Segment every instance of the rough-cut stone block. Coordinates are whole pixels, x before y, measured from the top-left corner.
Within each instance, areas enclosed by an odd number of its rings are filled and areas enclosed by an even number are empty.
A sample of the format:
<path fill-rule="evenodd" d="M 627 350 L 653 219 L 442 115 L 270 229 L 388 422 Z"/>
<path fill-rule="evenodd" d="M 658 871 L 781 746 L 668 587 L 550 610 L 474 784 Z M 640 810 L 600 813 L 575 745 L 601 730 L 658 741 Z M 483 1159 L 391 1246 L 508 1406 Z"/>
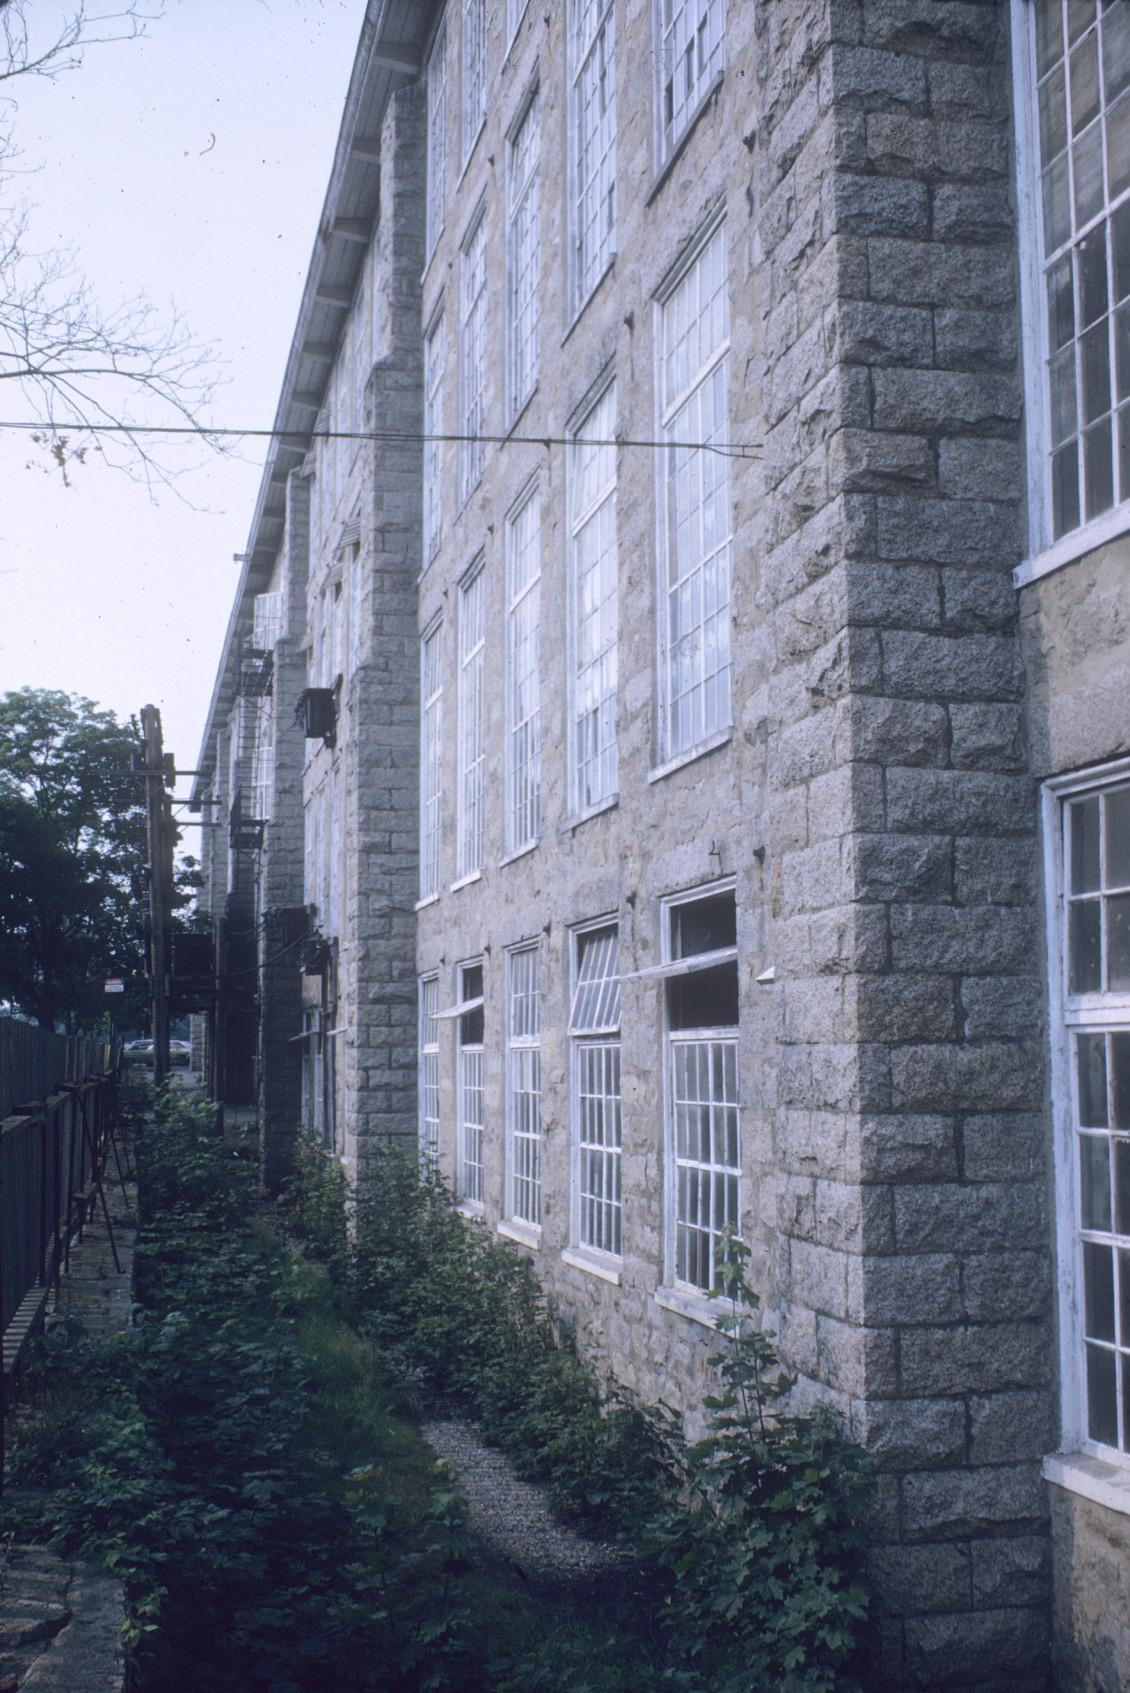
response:
<path fill-rule="evenodd" d="M 984 1396 L 972 1396 L 968 1405 L 971 1462 L 976 1465 L 1014 1462 L 1020 1459 L 1040 1459 L 1053 1446 L 1054 1436 L 1049 1395 L 1038 1392 L 1005 1392 Z"/>
<path fill-rule="evenodd" d="M 893 1109 L 937 1109 L 953 1111 L 1032 1108 L 1041 1098 L 1041 1071 L 1038 1048 L 1032 1043 L 1014 1045 L 998 1042 L 972 1045 L 952 1044 L 906 1045 L 891 1053 L 891 1096 Z"/>
<path fill-rule="evenodd" d="M 1020 443 L 1011 441 L 960 438 L 940 441 L 938 449 L 938 480 L 941 493 L 956 497 L 994 500 L 1018 500 L 1022 496 L 1024 485 L 1024 460 Z"/>
<path fill-rule="evenodd" d="M 824 223 L 828 229 L 864 236 L 914 236 L 926 233 L 929 216 L 929 194 L 924 184 L 898 177 L 856 176 L 841 173 L 825 184 L 823 199 Z"/>
<path fill-rule="evenodd" d="M 846 1007 L 849 1017 L 854 1011 L 854 1027 L 860 1038 L 866 1041 L 952 1041 L 957 1035 L 957 1011 L 952 983 L 946 978 L 898 974 L 876 977 L 854 977 Z"/>
<path fill-rule="evenodd" d="M 949 712 L 951 728 L 951 755 L 955 767 L 1004 770 L 1018 770 L 1026 767 L 1026 745 L 1022 710 L 1010 704 L 986 704 L 952 705 Z"/>
<path fill-rule="evenodd" d="M 1046 1332 L 1041 1324 L 1012 1322 L 1003 1324 L 966 1324 L 945 1328 L 913 1328 L 902 1333 L 898 1376 L 902 1393 L 913 1395 L 942 1395 L 976 1391 L 985 1393 L 1010 1388 L 1031 1388 L 1045 1385 L 1050 1363 Z"/>
<path fill-rule="evenodd" d="M 1001 1242 L 1009 1249 L 1004 1253 L 993 1250 L 970 1254 L 964 1261 L 962 1295 L 965 1314 L 975 1320 L 1000 1320 L 1006 1318 L 1046 1318 L 1049 1313 L 1049 1261 L 1042 1242 L 1029 1237 L 1028 1244 L 1037 1249 L 1017 1252 L 1010 1242 Z M 982 1244 L 991 1248 L 995 1243 L 987 1236 Z M 1018 1183 L 1017 1191 L 1022 1193 L 1026 1189 Z"/>
<path fill-rule="evenodd" d="M 902 1676 L 907 1687 L 945 1686 L 970 1692 L 986 1686 L 986 1665 L 1007 1666 L 1008 1682 L 998 1679 L 997 1688 L 1008 1693 L 1042 1693 L 1046 1686 L 1046 1658 L 1049 1628 L 1047 1607 L 1027 1608 L 1018 1606 L 998 1610 L 967 1612 L 946 1616 L 911 1618 L 904 1622 L 906 1653 Z"/>
<path fill-rule="evenodd" d="M 1002 185 L 965 185 L 943 184 L 932 190 L 933 234 L 937 240 L 959 242 L 1009 242 L 1015 234 L 1015 212 L 1009 189 Z"/>
<path fill-rule="evenodd" d="M 988 311 L 965 308 L 937 310 L 934 315 L 936 362 L 940 368 L 1012 370 L 1017 356 L 1017 334 L 1015 313 L 1006 309 Z M 962 490 L 971 495 L 973 490 Z"/>
<path fill-rule="evenodd" d="M 1046 1603 L 1050 1565 L 1050 1550 L 1046 1536 L 1015 1536 L 1002 1540 L 978 1541 L 972 1544 L 973 1596 L 978 1608 L 1010 1607 L 1018 1605 L 1041 1607 Z"/>
<path fill-rule="evenodd" d="M 896 365 L 927 366 L 934 362 L 934 338 L 931 314 L 927 309 L 878 304 L 874 302 L 847 300 L 842 303 L 836 324 L 836 352 L 845 362 L 872 365 Z"/>
<path fill-rule="evenodd" d="M 969 1608 L 972 1596 L 972 1558 L 970 1545 L 964 1541 L 945 1544 L 889 1547 L 879 1546 L 868 1556 L 868 1568 L 879 1592 L 881 1608 L 901 1616 L 964 1610 Z"/>
<path fill-rule="evenodd" d="M 884 630 L 881 637 L 883 660 L 883 685 L 886 692 L 914 697 L 942 696 L 952 700 L 1006 701 L 1021 698 L 1024 678 L 1015 640 L 990 634 L 937 635 L 898 630 Z"/>
<path fill-rule="evenodd" d="M 888 1472 L 913 1470 L 928 1467 L 963 1464 L 966 1456 L 965 1413 L 960 1400 L 932 1399 L 910 1400 L 870 1400 L 865 1411 L 865 1435 L 867 1447 L 878 1466 Z"/>
<path fill-rule="evenodd" d="M 869 111 L 904 108 L 919 108 L 924 105 L 926 90 L 926 69 L 924 63 L 902 54 L 869 47 L 845 45 L 838 47 L 822 61 L 819 73 L 820 107 L 852 105 Z"/>
<path fill-rule="evenodd" d="M 1044 1161 L 1045 1130 L 1042 1118 L 1033 1112 L 966 1116 L 962 1134 L 962 1172 L 969 1181 L 1029 1179 L 1041 1173 Z"/>
<path fill-rule="evenodd" d="M 1012 254 L 996 249 L 987 250 L 943 243 L 875 237 L 869 240 L 869 273 L 872 298 L 905 304 L 968 305 L 981 308 L 1013 301 L 1015 288 Z M 1017 415 L 1009 402 L 1009 387 L 1002 377 L 995 377 L 988 393 L 982 396 L 974 422 L 1008 421 Z M 923 407 L 914 405 L 914 395 L 898 394 L 899 407 L 920 413 Z M 888 404 L 898 392 L 892 384 Z M 966 417 L 958 417 L 959 425 L 971 420 Z"/>
<path fill-rule="evenodd" d="M 1016 599 L 1010 576 L 1004 569 L 991 571 L 963 572 L 954 570 L 943 572 L 942 583 L 945 624 L 955 630 L 1003 630 L 1015 628 L 1016 618 Z"/>
<path fill-rule="evenodd" d="M 854 842 L 854 855 L 857 898 L 870 901 L 946 901 L 952 895 L 952 849 L 948 838 L 940 835 L 860 834 Z"/>
<path fill-rule="evenodd" d="M 939 1115 L 898 1114 L 886 1116 L 867 1115 L 860 1122 L 860 1170 L 865 1180 L 922 1181 L 954 1179 L 958 1175 L 957 1127 L 955 1119 Z"/>
<path fill-rule="evenodd" d="M 878 1326 L 948 1322 L 961 1317 L 961 1265 L 952 1253 L 900 1253 L 888 1256 L 872 1255 L 854 1261 L 849 1279 L 860 1283 L 859 1302 L 868 1324 Z"/>
<path fill-rule="evenodd" d="M 1037 877 L 1035 844 L 983 836 L 958 838 L 954 851 L 955 896 L 962 905 L 1024 905 L 1032 899 Z M 1008 969 L 1008 965 L 1002 962 L 999 968 Z"/>
<path fill-rule="evenodd" d="M 1037 1183 L 985 1183 L 977 1184 L 915 1184 L 894 1189 L 896 1241 L 900 1252 L 960 1251 L 975 1253 L 986 1246 L 1013 1251 L 1041 1245 L 1044 1214 L 1041 1189 Z"/>
<path fill-rule="evenodd" d="M 1008 171 L 1008 134 L 1001 122 L 944 122 L 897 112 L 868 115 L 866 126 L 866 146 L 873 167 L 886 174 L 916 176 L 928 181 L 948 178 L 971 181 L 1003 177 Z"/>
<path fill-rule="evenodd" d="M 932 703 L 873 696 L 857 696 L 848 702 L 846 715 L 850 730 L 850 755 L 861 760 L 902 766 L 939 765 L 945 763 L 948 746 L 948 719 L 944 707 Z"/>
<path fill-rule="evenodd" d="M 903 1510 L 908 1535 L 914 1538 L 950 1538 L 981 1533 L 1012 1523 L 1043 1521 L 1047 1514 L 1045 1491 L 1037 1464 L 1029 1462 L 973 1471 L 957 1470 L 908 1474 L 903 1481 Z"/>
<path fill-rule="evenodd" d="M 902 432 L 957 433 L 970 430 L 992 434 L 1010 434 L 1019 414 L 1019 392 L 1014 378 L 994 373 L 964 373 L 902 369 L 876 369 L 872 374 L 875 428 Z"/>
<path fill-rule="evenodd" d="M 1006 1038 L 1031 1039 L 1038 1030 L 1042 1019 L 1042 983 L 1036 975 L 1011 977 L 991 976 L 965 978 L 961 984 L 960 994 L 965 1035 L 968 1039 L 982 1041 Z"/>
<path fill-rule="evenodd" d="M 919 832 L 950 829 L 957 833 L 979 830 L 988 835 L 1014 834 L 1022 836 L 1031 832 L 1035 823 L 1035 787 L 1027 777 L 957 770 L 891 769 L 886 773 L 887 824 L 891 829 Z"/>
<path fill-rule="evenodd" d="M 1019 558 L 1019 538 L 1016 516 L 1011 506 L 998 502 L 909 495 L 880 495 L 876 501 L 879 556 L 884 558 L 952 564 L 975 565 L 994 560 L 1017 562 Z"/>

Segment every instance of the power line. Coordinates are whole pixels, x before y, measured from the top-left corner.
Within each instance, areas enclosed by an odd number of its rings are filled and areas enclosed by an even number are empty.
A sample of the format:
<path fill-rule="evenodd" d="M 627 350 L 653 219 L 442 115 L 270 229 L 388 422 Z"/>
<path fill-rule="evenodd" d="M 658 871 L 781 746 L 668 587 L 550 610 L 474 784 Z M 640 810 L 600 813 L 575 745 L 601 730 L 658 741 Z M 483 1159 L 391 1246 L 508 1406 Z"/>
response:
<path fill-rule="evenodd" d="M 502 435 L 412 432 L 408 431 L 352 431 L 210 427 L 189 425 L 171 426 L 72 422 L 47 425 L 30 421 L 0 420 L 0 430 L 34 431 L 55 439 L 67 431 L 95 436 L 102 434 L 189 436 L 205 440 L 228 438 L 253 438 L 311 442 L 337 440 L 374 442 L 393 445 L 440 443 L 461 443 L 491 445 L 527 444 L 549 448 L 553 446 L 631 448 L 659 451 L 673 450 L 709 452 L 729 459 L 750 460 L 759 456 L 759 446 L 703 441 L 597 438 L 507 434 Z"/>

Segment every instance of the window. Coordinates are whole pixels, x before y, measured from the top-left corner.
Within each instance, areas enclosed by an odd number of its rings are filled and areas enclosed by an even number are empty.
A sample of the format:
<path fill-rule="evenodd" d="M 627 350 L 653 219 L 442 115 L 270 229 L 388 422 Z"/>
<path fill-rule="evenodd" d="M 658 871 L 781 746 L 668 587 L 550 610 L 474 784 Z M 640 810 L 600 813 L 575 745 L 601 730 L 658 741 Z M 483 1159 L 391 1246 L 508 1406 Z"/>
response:
<path fill-rule="evenodd" d="M 1016 32 L 1027 45 L 1034 108 L 1031 119 L 1040 193 L 1040 294 L 1031 302 L 1041 351 L 1040 398 L 1032 410 L 1044 418 L 1033 426 L 1035 481 L 1040 492 L 1033 525 L 1039 544 L 1047 544 L 1096 519 L 1130 497 L 1130 9 L 1122 1 L 1044 0 L 1021 9 Z"/>
<path fill-rule="evenodd" d="M 513 853 L 536 842 L 540 826 L 539 605 L 540 590 L 540 500 L 536 489 L 506 522 L 506 556 L 508 601 L 507 630 L 506 852 Z"/>
<path fill-rule="evenodd" d="M 509 1188 L 509 1216 L 532 1226 L 540 1226 L 540 958 L 537 946 L 515 949 L 508 954 L 508 992 L 507 1117 Z"/>
<path fill-rule="evenodd" d="M 512 42 L 517 32 L 529 0 L 507 0 L 507 26 L 508 40 Z"/>
<path fill-rule="evenodd" d="M 437 1015 L 439 1007 L 439 984 L 437 975 L 419 979 L 419 1137 L 421 1156 L 431 1168 L 438 1164 L 440 1127 L 439 1108 L 439 1047 Z"/>
<path fill-rule="evenodd" d="M 574 808 L 583 813 L 613 796 L 617 790 L 618 563 L 615 502 L 616 486 L 616 390 L 610 386 L 576 431 L 569 462 L 569 506 L 573 664 L 573 752 Z"/>
<path fill-rule="evenodd" d="M 686 129 L 706 93 L 723 68 L 724 50 L 724 0 L 659 0 L 658 18 L 661 35 L 660 62 L 660 105 L 664 156 L 669 155 Z"/>
<path fill-rule="evenodd" d="M 459 619 L 459 645 L 460 663 L 458 693 L 460 767 L 459 771 L 457 876 L 460 880 L 482 868 L 484 838 L 484 648 L 485 644 L 484 571 L 481 563 L 460 586 Z"/>
<path fill-rule="evenodd" d="M 443 431 L 443 392 L 445 357 L 445 322 L 442 312 L 434 321 L 424 343 L 424 400 L 423 501 L 424 565 L 429 564 L 438 551 L 442 537 L 443 515 L 442 482 L 442 442 L 439 438 Z"/>
<path fill-rule="evenodd" d="M 441 756 L 442 700 L 441 627 L 438 623 L 421 640 L 420 863 L 420 897 L 425 900 L 439 893 L 441 884 L 442 807 L 442 777 Z"/>
<path fill-rule="evenodd" d="M 462 11 L 462 156 L 465 164 L 470 155 L 486 117 L 485 44 L 486 20 L 486 0 L 463 0 Z"/>
<path fill-rule="evenodd" d="M 610 0 L 569 0 L 572 83 L 573 195 L 572 199 L 573 297 L 576 310 L 587 300 L 614 255 L 616 232 L 616 133 L 613 6 Z"/>
<path fill-rule="evenodd" d="M 274 758 L 274 703 L 271 693 L 259 696 L 255 703 L 255 720 L 252 768 L 251 817 L 260 820 L 270 820 L 272 813 Z"/>
<path fill-rule="evenodd" d="M 459 968 L 460 998 L 458 1021 L 458 1085 L 459 1119 L 457 1192 L 459 1199 L 481 1206 L 484 1196 L 483 1015 L 483 967 L 478 963 L 464 965 Z"/>
<path fill-rule="evenodd" d="M 447 33 L 445 20 L 440 26 L 428 61 L 426 81 L 427 124 L 426 202 L 425 211 L 426 237 L 426 256 L 430 259 L 443 227 L 444 216 L 447 160 Z"/>
<path fill-rule="evenodd" d="M 535 389 L 538 377 L 538 292 L 540 259 L 538 181 L 539 139 L 538 98 L 536 92 L 509 144 L 508 299 L 508 384 L 510 417 L 515 418 Z"/>
<path fill-rule="evenodd" d="M 618 928 L 608 924 L 576 935 L 575 984 L 570 1020 L 574 1121 L 575 1223 L 579 1246 L 617 1256 L 622 1253 L 620 1025 L 620 997 Z"/>
<path fill-rule="evenodd" d="M 725 235 L 720 225 L 707 241 L 661 307 L 660 431 L 667 445 L 662 462 L 662 527 L 664 532 L 661 641 L 661 757 L 673 758 L 730 727 L 730 505 L 727 460 L 719 454 L 689 444 L 725 442 L 728 326 Z"/>
<path fill-rule="evenodd" d="M 732 889 L 705 893 L 668 905 L 666 912 L 668 965 L 667 999 L 670 1177 L 667 1196 L 670 1264 L 675 1284 L 708 1293 L 718 1282 L 717 1252 L 723 1228 L 738 1229 L 741 1166 L 737 1034 L 739 1016 L 735 897 Z"/>
<path fill-rule="evenodd" d="M 1058 938 L 1056 963 L 1062 1009 L 1062 1040 L 1057 1061 L 1057 1093 L 1066 1099 L 1059 1167 L 1062 1321 L 1069 1334 L 1075 1379 L 1065 1381 L 1065 1441 L 1130 1454 L 1130 773 L 1124 769 L 1118 779 L 1063 795 L 1061 817 L 1051 821 L 1060 837 L 1062 900 L 1049 899 L 1049 909 L 1062 911 L 1063 934 Z"/>
<path fill-rule="evenodd" d="M 464 248 L 461 279 L 460 410 L 460 500 L 464 504 L 481 479 L 484 465 L 484 445 L 482 439 L 485 412 L 486 307 L 485 218 L 480 217 Z"/>

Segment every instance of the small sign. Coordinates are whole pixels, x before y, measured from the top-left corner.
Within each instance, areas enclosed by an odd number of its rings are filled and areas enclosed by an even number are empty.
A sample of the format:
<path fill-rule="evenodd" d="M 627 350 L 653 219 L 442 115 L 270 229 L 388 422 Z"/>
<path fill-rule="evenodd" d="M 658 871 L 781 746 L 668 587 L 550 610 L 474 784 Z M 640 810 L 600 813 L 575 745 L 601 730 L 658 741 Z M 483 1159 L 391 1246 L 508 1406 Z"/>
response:
<path fill-rule="evenodd" d="M 104 986 L 104 990 L 106 994 L 113 994 L 124 993 L 125 989 L 124 980 L 115 978 L 106 980 Z"/>

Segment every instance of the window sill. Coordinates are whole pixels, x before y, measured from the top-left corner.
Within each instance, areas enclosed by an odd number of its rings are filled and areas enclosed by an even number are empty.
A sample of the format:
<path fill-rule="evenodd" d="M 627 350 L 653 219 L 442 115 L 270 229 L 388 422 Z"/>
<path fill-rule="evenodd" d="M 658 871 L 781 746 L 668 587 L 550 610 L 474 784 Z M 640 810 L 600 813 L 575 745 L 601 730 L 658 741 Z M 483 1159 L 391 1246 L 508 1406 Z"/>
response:
<path fill-rule="evenodd" d="M 449 892 L 455 892 L 482 879 L 482 869 L 476 869 L 463 877 L 453 882 L 449 887 Z"/>
<path fill-rule="evenodd" d="M 644 198 L 644 204 L 649 206 L 655 198 L 686 147 L 701 118 L 714 99 L 724 80 L 724 71 L 719 71 L 702 95 L 674 146 L 659 166 L 651 185 Z"/>
<path fill-rule="evenodd" d="M 415 902 L 414 909 L 417 913 L 439 902 L 442 896 L 442 889 Z"/>
<path fill-rule="evenodd" d="M 559 833 L 563 834 L 572 832 L 581 825 L 593 818 L 619 806 L 619 796 L 618 792 L 599 801 L 586 809 L 564 818 L 559 825 Z"/>
<path fill-rule="evenodd" d="M 540 1226 L 525 1223 L 513 1220 L 500 1220 L 496 1225 L 496 1231 L 502 1237 L 535 1252 L 540 1248 L 541 1238 L 541 1230 Z"/>
<path fill-rule="evenodd" d="M 621 1281 L 620 1261 L 609 1255 L 599 1255 L 584 1249 L 574 1248 L 566 1248 L 561 1253 L 562 1262 L 571 1267 L 618 1287 Z"/>
<path fill-rule="evenodd" d="M 732 740 L 733 730 L 731 725 L 650 770 L 646 779 L 650 783 L 660 780 L 686 765 L 710 753 Z"/>
<path fill-rule="evenodd" d="M 535 839 L 514 850 L 498 861 L 498 868 L 500 869 L 528 855 L 537 849 L 540 841 Z"/>
<path fill-rule="evenodd" d="M 455 1211 L 466 1220 L 481 1222 L 484 1220 L 484 1202 L 465 1199 L 457 1201 Z"/>
<path fill-rule="evenodd" d="M 716 1330 L 719 1318 L 725 1314 L 725 1305 L 717 1300 L 712 1300 L 703 1294 L 677 1288 L 661 1288 L 653 1295 L 656 1306 L 695 1322 L 712 1330 Z"/>
<path fill-rule="evenodd" d="M 1013 585 L 1018 589 L 1049 575 L 1130 531 L 1130 505 L 1124 503 L 1085 525 L 1065 535 L 1049 547 L 1024 562 L 1013 571 Z"/>
<path fill-rule="evenodd" d="M 1103 1507 L 1130 1516 L 1130 1470 L 1107 1460 L 1080 1453 L 1054 1453 L 1044 1458 L 1042 1469 L 1046 1480 Z"/>
<path fill-rule="evenodd" d="M 564 347 L 605 280 L 614 269 L 617 255 L 613 253 L 605 266 L 577 307 L 562 336 L 560 345 Z"/>

